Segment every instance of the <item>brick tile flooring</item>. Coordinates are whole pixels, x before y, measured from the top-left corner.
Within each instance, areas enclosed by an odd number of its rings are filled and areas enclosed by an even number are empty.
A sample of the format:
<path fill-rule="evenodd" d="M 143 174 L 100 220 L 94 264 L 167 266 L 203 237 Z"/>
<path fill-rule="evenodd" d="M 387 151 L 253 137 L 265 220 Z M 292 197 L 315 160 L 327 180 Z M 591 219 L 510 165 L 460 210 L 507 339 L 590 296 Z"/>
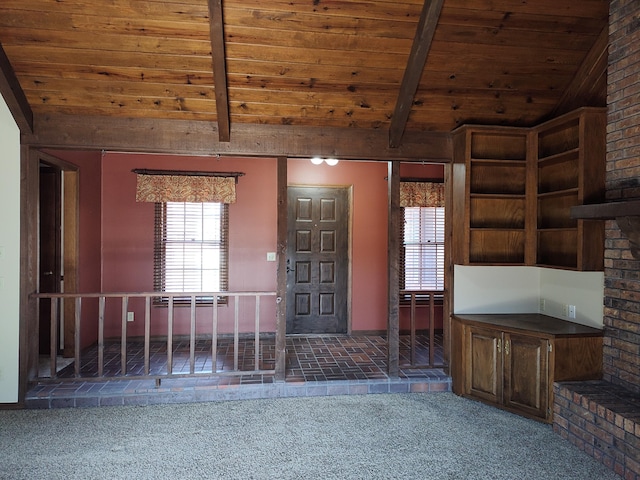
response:
<path fill-rule="evenodd" d="M 144 374 L 144 345 L 130 342 L 127 348 L 127 376 L 114 380 L 90 379 L 97 376 L 97 347 L 82 353 L 81 373 L 87 380 L 72 380 L 75 365 L 69 365 L 57 374 L 62 380 L 43 379 L 29 390 L 26 400 L 26 408 L 82 407 L 86 406 L 167 403 L 273 397 L 377 393 L 450 391 L 451 385 L 450 379 L 441 368 L 417 368 L 409 366 L 410 352 L 408 336 L 401 336 L 400 359 L 401 370 L 398 378 L 389 378 L 387 374 L 387 355 L 386 338 L 379 336 L 314 336 L 310 337 L 287 337 L 286 382 L 274 382 L 275 344 L 272 336 L 260 340 L 259 365 L 255 368 L 255 342 L 251 340 L 240 341 L 238 351 L 238 369 L 246 373 L 232 374 L 234 367 L 234 344 L 232 340 L 219 340 L 216 354 L 216 375 L 212 375 L 211 342 L 205 340 L 196 342 L 193 371 L 198 376 L 166 377 L 159 382 L 153 379 L 136 379 L 131 377 Z M 159 376 L 167 374 L 167 342 L 151 342 L 149 374 Z M 172 374 L 189 374 L 191 370 L 189 342 L 175 342 L 173 346 Z M 104 376 L 121 376 L 120 343 L 105 344 L 104 363 Z M 427 336 L 416 336 L 415 364 L 427 364 L 429 357 Z M 434 356 L 434 365 L 443 365 L 442 335 L 437 335 Z"/>

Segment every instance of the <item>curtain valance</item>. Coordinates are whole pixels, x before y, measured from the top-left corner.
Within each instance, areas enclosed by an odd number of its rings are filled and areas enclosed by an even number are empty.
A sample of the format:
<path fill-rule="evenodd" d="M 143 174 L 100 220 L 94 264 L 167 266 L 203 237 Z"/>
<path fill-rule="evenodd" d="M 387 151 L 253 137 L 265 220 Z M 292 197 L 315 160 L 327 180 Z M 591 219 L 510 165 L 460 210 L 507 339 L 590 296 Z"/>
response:
<path fill-rule="evenodd" d="M 236 192 L 235 188 L 236 180 L 235 176 L 213 176 L 181 174 L 177 175 L 165 174 L 150 174 L 137 173 L 136 202 L 211 202 L 232 204 L 236 202 Z"/>
<path fill-rule="evenodd" d="M 445 207 L 444 183 L 424 182 L 400 182 L 400 207 Z"/>

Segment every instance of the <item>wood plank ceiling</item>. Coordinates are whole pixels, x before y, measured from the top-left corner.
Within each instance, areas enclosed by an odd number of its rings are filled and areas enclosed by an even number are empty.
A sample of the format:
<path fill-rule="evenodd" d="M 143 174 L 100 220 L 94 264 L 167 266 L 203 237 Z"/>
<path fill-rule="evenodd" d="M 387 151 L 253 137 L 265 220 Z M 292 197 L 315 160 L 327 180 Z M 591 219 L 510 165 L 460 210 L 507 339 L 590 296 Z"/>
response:
<path fill-rule="evenodd" d="M 608 0 L 322 0 L 3 0 L 0 4 L 0 43 L 6 54 L 5 77 L 14 73 L 35 117 L 64 114 L 74 116 L 214 122 L 221 142 L 227 142 L 234 126 L 268 125 L 380 130 L 390 134 L 392 147 L 401 145 L 404 133 L 447 132 L 464 123 L 528 126 L 570 108 L 583 105 L 603 106 L 606 99 L 606 38 Z"/>

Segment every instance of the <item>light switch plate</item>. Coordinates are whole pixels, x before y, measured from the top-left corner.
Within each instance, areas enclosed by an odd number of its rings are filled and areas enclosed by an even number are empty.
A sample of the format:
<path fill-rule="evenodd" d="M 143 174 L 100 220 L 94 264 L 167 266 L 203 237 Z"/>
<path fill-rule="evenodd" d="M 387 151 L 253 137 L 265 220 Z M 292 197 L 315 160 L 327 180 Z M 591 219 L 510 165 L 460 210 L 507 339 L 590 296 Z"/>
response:
<path fill-rule="evenodd" d="M 274 262 L 276 261 L 276 253 L 274 252 L 267 252 L 267 261 Z"/>

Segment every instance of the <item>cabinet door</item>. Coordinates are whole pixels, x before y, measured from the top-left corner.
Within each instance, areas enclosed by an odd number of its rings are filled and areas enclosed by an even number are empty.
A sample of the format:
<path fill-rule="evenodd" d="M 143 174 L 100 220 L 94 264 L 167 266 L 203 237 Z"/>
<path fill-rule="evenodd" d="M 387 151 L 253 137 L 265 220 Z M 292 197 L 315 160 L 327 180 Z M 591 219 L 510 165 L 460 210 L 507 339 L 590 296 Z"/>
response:
<path fill-rule="evenodd" d="M 503 402 L 506 407 L 517 410 L 525 414 L 546 419 L 548 410 L 548 340 L 532 336 L 504 333 L 504 397 Z"/>
<path fill-rule="evenodd" d="M 466 374 L 467 394 L 498 404 L 502 402 L 502 335 L 500 331 L 475 327 L 471 326 L 468 331 L 467 340 L 467 353 L 468 351 Z"/>

